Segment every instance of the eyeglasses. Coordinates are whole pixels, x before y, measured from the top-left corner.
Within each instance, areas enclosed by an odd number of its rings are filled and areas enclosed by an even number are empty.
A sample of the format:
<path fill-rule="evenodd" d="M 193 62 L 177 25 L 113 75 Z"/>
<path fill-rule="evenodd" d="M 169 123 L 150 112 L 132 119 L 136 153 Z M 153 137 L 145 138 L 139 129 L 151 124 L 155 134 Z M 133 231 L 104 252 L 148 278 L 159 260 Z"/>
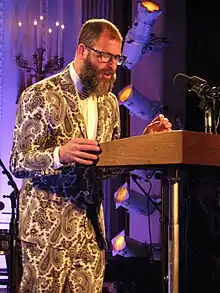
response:
<path fill-rule="evenodd" d="M 114 55 L 110 53 L 100 51 L 91 47 L 85 45 L 87 48 L 93 51 L 98 54 L 99 54 L 99 55 L 101 62 L 106 63 L 110 62 L 112 59 L 113 57 L 116 61 L 116 64 L 119 65 L 123 65 L 121 64 L 125 61 L 126 57 L 127 56 L 119 55 Z"/>

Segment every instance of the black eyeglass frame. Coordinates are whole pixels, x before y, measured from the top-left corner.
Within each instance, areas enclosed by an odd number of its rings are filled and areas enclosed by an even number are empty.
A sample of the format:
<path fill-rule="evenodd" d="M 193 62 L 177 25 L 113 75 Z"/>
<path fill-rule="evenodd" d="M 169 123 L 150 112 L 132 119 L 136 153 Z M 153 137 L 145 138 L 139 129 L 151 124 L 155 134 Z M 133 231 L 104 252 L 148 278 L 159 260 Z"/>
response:
<path fill-rule="evenodd" d="M 100 58 L 102 63 L 107 63 L 111 61 L 113 57 L 116 61 L 117 65 L 121 66 L 126 59 L 126 56 L 122 55 L 114 55 L 110 53 L 101 51 L 94 48 L 88 46 L 84 44 L 86 48 L 87 48 L 93 51 L 98 54 Z M 107 61 L 105 60 L 104 62 L 103 58 L 104 56 L 107 57 L 108 60 Z"/>

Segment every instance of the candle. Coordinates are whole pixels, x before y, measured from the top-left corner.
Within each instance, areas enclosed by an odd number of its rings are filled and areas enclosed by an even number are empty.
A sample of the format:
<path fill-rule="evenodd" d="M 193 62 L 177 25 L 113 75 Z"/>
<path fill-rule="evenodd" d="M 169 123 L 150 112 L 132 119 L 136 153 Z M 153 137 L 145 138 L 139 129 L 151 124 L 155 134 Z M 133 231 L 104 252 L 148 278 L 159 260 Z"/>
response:
<path fill-rule="evenodd" d="M 40 43 L 39 47 L 42 48 L 43 48 L 43 44 L 44 32 L 44 18 L 41 14 L 40 18 L 40 22 L 39 33 L 39 45 Z"/>
<path fill-rule="evenodd" d="M 33 38 L 34 42 L 34 53 L 37 53 L 38 46 L 37 37 L 37 22 L 38 21 L 34 20 L 34 34 Z"/>
<path fill-rule="evenodd" d="M 47 61 L 51 60 L 51 53 L 52 39 L 52 30 L 50 27 L 48 30 L 49 35 L 48 33 L 48 44 L 47 57 Z"/>
<path fill-rule="evenodd" d="M 20 20 L 18 23 L 18 42 L 17 47 L 18 45 L 17 51 L 18 49 L 18 54 L 16 55 L 21 55 L 22 53 L 22 40 L 23 42 L 22 37 L 22 24 Z"/>
<path fill-rule="evenodd" d="M 56 49 L 55 56 L 58 56 L 58 52 L 59 42 L 59 23 L 57 20 L 56 25 Z"/>
<path fill-rule="evenodd" d="M 60 57 L 64 57 L 64 29 L 65 27 L 62 23 L 61 27 L 60 42 L 60 52 L 59 53 Z"/>

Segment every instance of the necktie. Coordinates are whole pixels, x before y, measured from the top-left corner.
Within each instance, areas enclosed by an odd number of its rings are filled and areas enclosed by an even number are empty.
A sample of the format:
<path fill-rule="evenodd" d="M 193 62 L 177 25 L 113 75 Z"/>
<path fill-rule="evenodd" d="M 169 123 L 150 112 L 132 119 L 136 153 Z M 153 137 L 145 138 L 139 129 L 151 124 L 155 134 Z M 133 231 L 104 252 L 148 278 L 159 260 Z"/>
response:
<path fill-rule="evenodd" d="M 89 97 L 90 95 L 90 94 L 84 87 L 80 93 L 79 92 L 79 96 L 81 99 L 85 99 Z"/>

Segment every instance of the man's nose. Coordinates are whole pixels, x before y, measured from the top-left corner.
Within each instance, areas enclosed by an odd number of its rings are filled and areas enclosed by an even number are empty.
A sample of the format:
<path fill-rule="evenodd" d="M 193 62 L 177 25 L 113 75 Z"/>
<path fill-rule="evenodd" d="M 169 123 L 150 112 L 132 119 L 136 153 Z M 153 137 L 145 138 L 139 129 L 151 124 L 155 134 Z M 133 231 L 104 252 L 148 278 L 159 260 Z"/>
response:
<path fill-rule="evenodd" d="M 117 68 L 117 60 L 116 62 L 115 58 L 111 58 L 107 64 L 107 66 L 110 70 L 111 69 L 115 71 Z"/>

